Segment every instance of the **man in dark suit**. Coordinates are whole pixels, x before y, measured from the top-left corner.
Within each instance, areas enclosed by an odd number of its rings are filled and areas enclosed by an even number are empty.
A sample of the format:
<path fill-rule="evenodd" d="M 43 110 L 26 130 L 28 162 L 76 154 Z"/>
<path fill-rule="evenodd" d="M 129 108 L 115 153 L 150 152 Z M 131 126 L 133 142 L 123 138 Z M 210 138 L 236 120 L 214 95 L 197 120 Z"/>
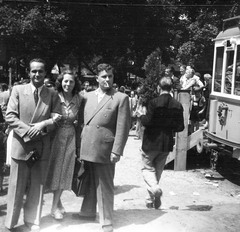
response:
<path fill-rule="evenodd" d="M 160 96 L 150 101 L 148 106 L 146 115 L 138 114 L 143 125 L 145 127 L 142 144 L 142 164 L 143 162 L 142 172 L 145 182 L 146 182 L 149 195 L 146 201 L 146 207 L 152 207 L 159 208 L 161 204 L 161 199 L 162 191 L 159 185 L 160 180 L 165 164 L 169 152 L 173 150 L 174 142 L 174 132 L 179 132 L 184 129 L 183 108 L 181 104 L 172 97 L 170 93 L 172 88 L 172 81 L 170 77 L 162 77 L 159 83 L 160 89 Z"/>
<path fill-rule="evenodd" d="M 168 66 L 165 70 L 165 75 L 166 77 L 170 77 L 173 83 L 172 87 L 173 91 L 175 91 L 181 89 L 180 80 L 178 77 L 174 76 L 174 71 L 175 71 L 173 67 L 172 66 Z"/>
<path fill-rule="evenodd" d="M 112 232 L 113 230 L 112 220 L 113 214 L 114 190 L 114 183 L 115 163 L 118 162 L 123 154 L 124 147 L 127 140 L 130 127 L 130 117 L 129 100 L 126 94 L 118 92 L 112 88 L 114 75 L 112 66 L 105 64 L 100 64 L 97 68 L 97 77 L 96 79 L 99 85 L 98 89 L 94 91 L 85 94 L 86 102 L 84 112 L 84 127 L 82 133 L 81 147 L 80 156 L 81 160 L 84 160 L 90 171 L 93 177 L 93 181 L 90 183 L 91 189 L 84 197 L 81 210 L 78 216 L 81 218 L 95 219 L 96 215 L 96 203 L 98 203 L 99 215 L 101 225 L 104 232 Z"/>
<path fill-rule="evenodd" d="M 18 223 L 18 221 L 23 202 L 23 198 L 28 184 L 28 189 L 24 206 L 24 224 L 32 231 L 38 231 L 39 227 L 42 207 L 44 185 L 50 150 L 50 136 L 47 132 L 54 124 L 54 119 L 50 116 L 58 117 L 60 112 L 60 106 L 57 102 L 58 95 L 52 90 L 43 85 L 46 73 L 45 68 L 45 62 L 41 59 L 34 59 L 30 61 L 30 83 L 23 85 L 17 85 L 13 87 L 7 108 L 6 117 L 6 121 L 9 125 L 10 129 L 13 130 L 11 162 L 10 178 L 9 179 L 7 214 L 5 224 L 6 228 L 11 229 Z M 29 153 L 35 149 L 41 157 L 33 166 L 28 165 L 27 159 Z"/>

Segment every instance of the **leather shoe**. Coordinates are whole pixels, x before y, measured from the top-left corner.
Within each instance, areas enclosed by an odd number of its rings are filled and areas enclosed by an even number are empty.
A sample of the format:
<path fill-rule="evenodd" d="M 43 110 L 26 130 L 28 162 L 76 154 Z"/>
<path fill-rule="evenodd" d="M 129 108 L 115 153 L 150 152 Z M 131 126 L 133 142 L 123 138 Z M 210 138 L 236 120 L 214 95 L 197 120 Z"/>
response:
<path fill-rule="evenodd" d="M 157 209 L 161 206 L 161 197 L 155 197 L 154 204 L 154 208 Z"/>
<path fill-rule="evenodd" d="M 32 223 L 24 222 L 25 226 L 32 232 L 39 232 L 40 230 L 40 229 L 39 225 L 36 225 Z"/>
<path fill-rule="evenodd" d="M 102 226 L 102 228 L 103 232 L 113 232 L 113 226 L 111 225 L 104 225 L 106 226 Z"/>
<path fill-rule="evenodd" d="M 152 199 L 146 199 L 145 203 L 147 208 L 151 208 L 150 209 L 154 207 L 154 198 Z"/>
<path fill-rule="evenodd" d="M 95 221 L 96 219 L 96 215 L 84 215 L 77 213 L 79 214 L 72 214 L 72 217 L 75 219 L 85 220 L 90 221 Z"/>
<path fill-rule="evenodd" d="M 3 232 L 10 232 L 14 230 L 13 228 L 10 229 L 6 227 L 4 229 L 3 227 Z"/>

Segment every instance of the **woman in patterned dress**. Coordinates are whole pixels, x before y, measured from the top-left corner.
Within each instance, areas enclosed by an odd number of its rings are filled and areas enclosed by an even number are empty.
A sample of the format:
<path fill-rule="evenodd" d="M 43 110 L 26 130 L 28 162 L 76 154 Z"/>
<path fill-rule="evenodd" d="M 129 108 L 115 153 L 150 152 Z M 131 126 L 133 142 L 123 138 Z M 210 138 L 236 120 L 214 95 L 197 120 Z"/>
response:
<path fill-rule="evenodd" d="M 48 176 L 47 180 L 46 185 L 49 190 L 53 191 L 53 200 L 51 212 L 52 217 L 58 220 L 63 219 L 63 215 L 65 212 L 60 199 L 63 190 L 71 190 L 71 186 L 74 168 L 76 153 L 76 151 L 79 146 L 79 142 L 75 141 L 81 136 L 76 136 L 76 128 L 80 128 L 81 123 L 83 120 L 82 114 L 83 110 L 83 97 L 79 93 L 80 89 L 80 85 L 76 77 L 72 71 L 66 70 L 59 76 L 56 82 L 56 86 L 59 96 L 59 101 L 61 102 L 62 116 L 61 120 L 57 122 L 58 126 L 55 134 L 53 139 L 50 159 Z"/>

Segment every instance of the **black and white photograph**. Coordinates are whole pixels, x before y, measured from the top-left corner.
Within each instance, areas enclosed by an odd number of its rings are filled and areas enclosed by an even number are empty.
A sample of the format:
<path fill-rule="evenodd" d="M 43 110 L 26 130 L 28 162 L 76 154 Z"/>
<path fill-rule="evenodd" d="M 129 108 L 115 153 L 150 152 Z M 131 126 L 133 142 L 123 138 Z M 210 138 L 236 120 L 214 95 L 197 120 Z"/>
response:
<path fill-rule="evenodd" d="M 239 0 L 52 0 L 0 0 L 0 232 L 193 232 L 238 232 L 240 227 L 240 5 Z"/>

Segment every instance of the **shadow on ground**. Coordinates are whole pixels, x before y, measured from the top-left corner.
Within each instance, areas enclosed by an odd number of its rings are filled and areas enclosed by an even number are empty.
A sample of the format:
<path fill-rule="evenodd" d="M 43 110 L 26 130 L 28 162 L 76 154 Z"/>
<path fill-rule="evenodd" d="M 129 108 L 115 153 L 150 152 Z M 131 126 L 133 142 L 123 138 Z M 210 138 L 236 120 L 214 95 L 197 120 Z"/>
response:
<path fill-rule="evenodd" d="M 115 186 L 114 187 L 114 195 L 117 195 L 122 193 L 129 192 L 131 189 L 136 188 L 140 188 L 140 186 L 134 185 L 117 185 Z"/>

